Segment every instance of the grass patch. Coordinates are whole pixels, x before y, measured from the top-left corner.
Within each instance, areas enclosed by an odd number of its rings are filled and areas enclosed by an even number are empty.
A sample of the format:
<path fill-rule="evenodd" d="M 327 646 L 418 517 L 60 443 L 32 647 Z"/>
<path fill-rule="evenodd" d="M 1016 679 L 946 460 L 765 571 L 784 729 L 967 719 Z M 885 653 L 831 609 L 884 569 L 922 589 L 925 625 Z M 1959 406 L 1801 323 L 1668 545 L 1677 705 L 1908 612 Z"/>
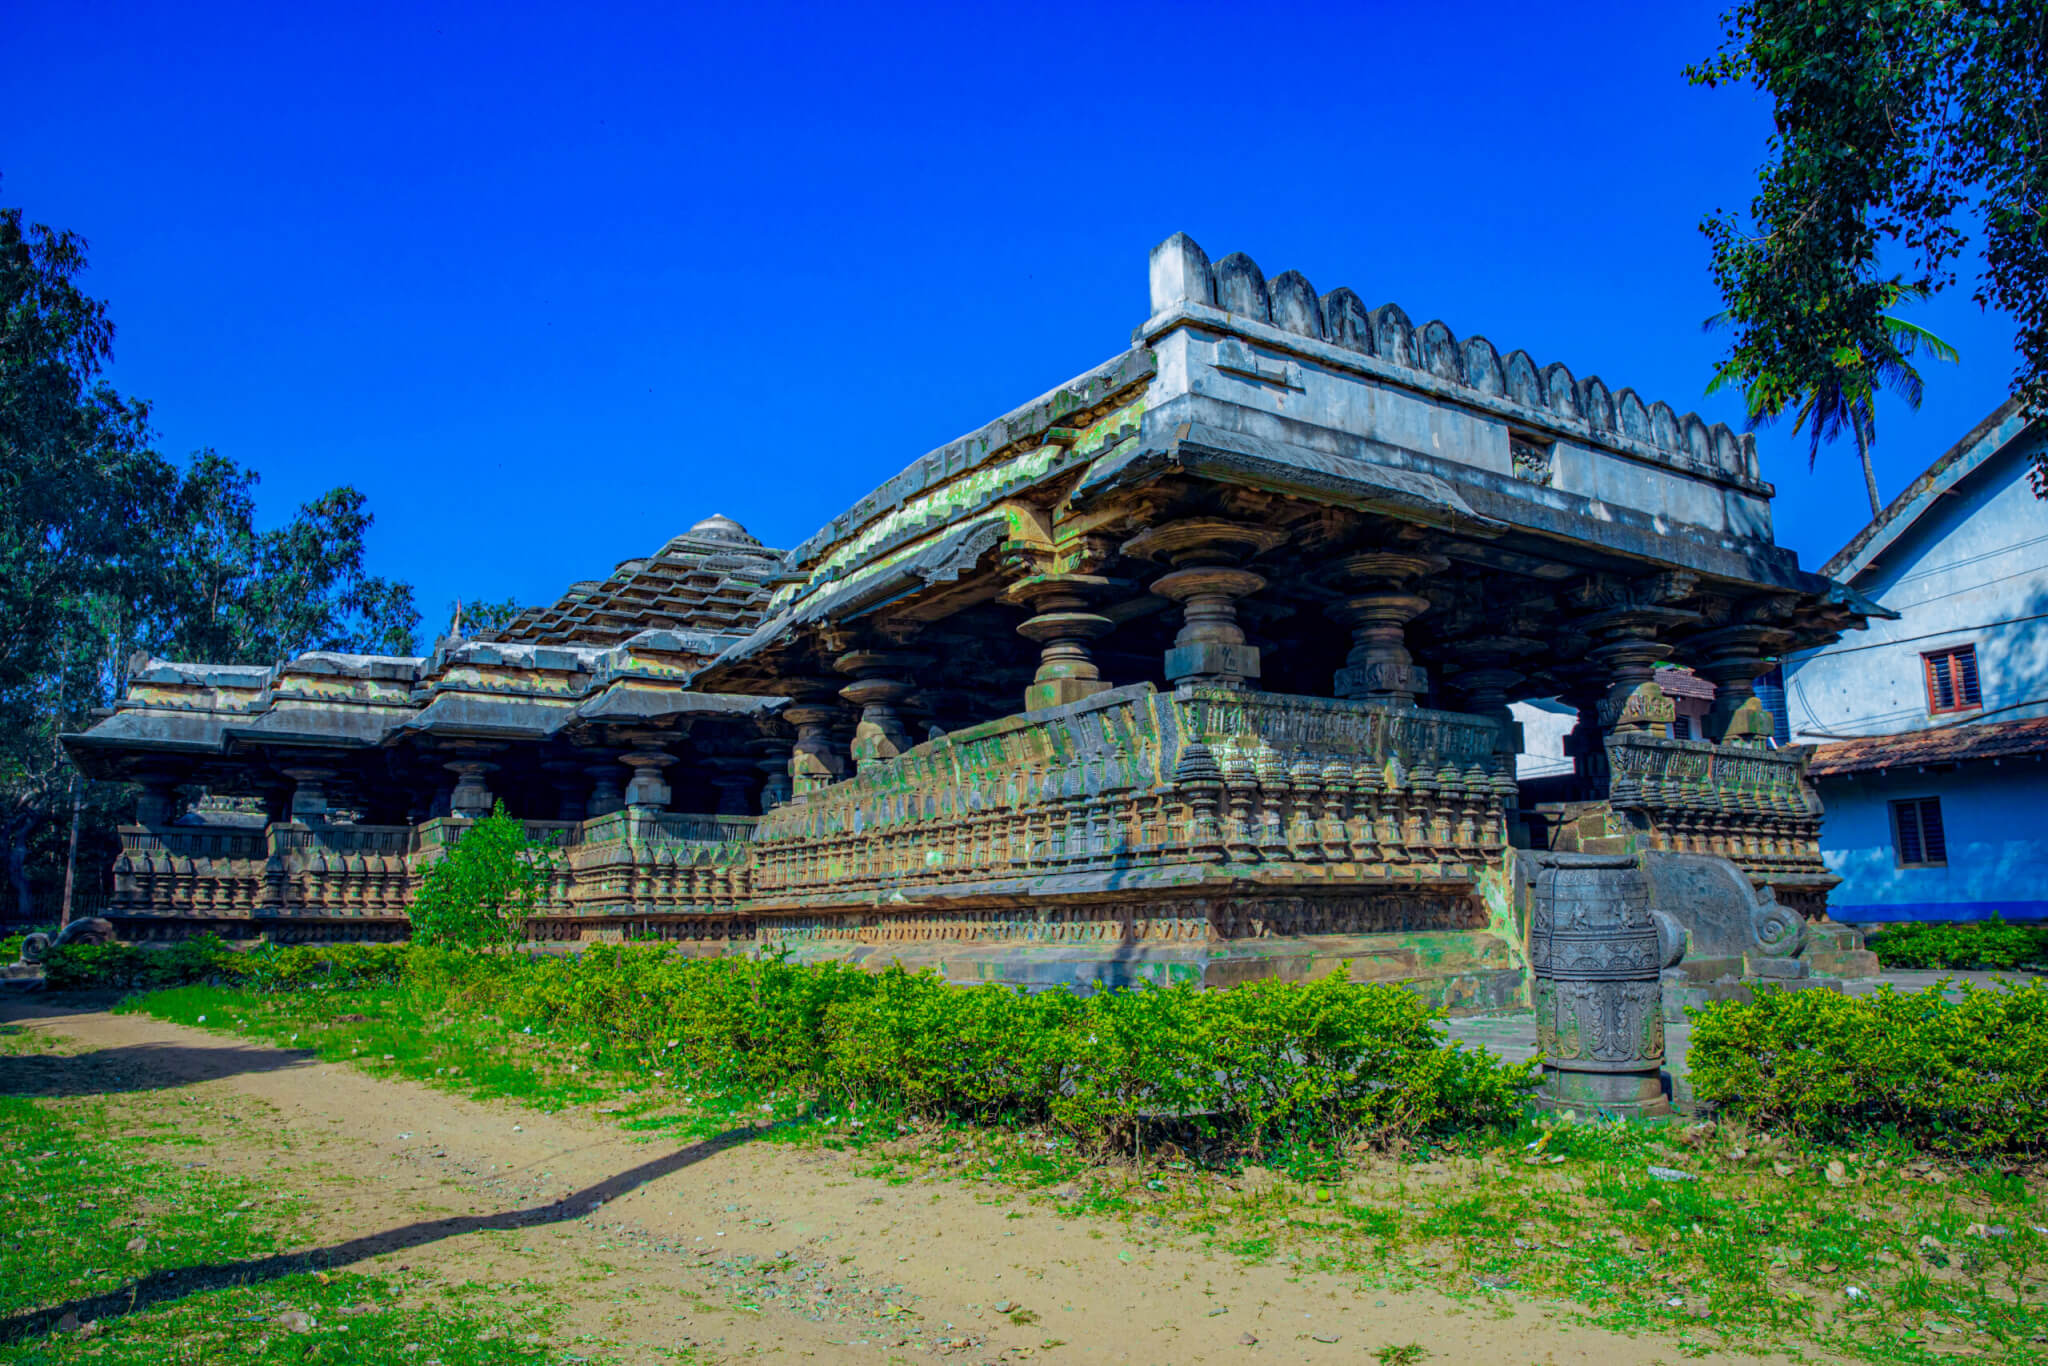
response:
<path fill-rule="evenodd" d="M 1603 1328 L 1676 1334 L 1688 1355 L 1785 1346 L 1875 1362 L 1923 1363 L 1962 1352 L 2022 1363 L 2048 1359 L 2048 1216 L 2040 1172 L 2008 1158 L 1933 1157 L 1881 1132 L 1844 1144 L 1761 1133 L 1734 1122 L 1684 1127 L 1550 1122 L 1416 1139 L 1404 1148 L 1275 1142 L 1253 1166 L 1155 1146 L 1138 1162 L 1053 1127 L 915 1119 L 840 1095 L 803 1096 L 676 1065 L 661 1039 L 639 1053 L 605 1043 L 594 1026 L 528 1022 L 463 995 L 414 985 L 282 994 L 191 987 L 141 998 L 130 1007 L 211 1029 L 237 1030 L 368 1069 L 548 1108 L 588 1106 L 650 1134 L 709 1134 L 772 1121 L 761 1137 L 849 1151 L 861 1176 L 895 1185 L 938 1176 L 1096 1221 L 1140 1252 L 1157 1238 L 1190 1238 L 1225 1256 L 1347 1276 L 1366 1287 L 1437 1290 L 1482 1307 L 1507 1295 L 1559 1304 L 1566 1316 Z M 1692 1179 L 1660 1180 L 1651 1167 L 1680 1171 Z"/>
<path fill-rule="evenodd" d="M 442 1292 L 423 1283 L 299 1265 L 284 1255 L 306 1224 L 289 1197 L 144 1154 L 163 1134 L 115 1133 L 103 1106 L 0 1099 L 0 1363 L 75 1364 L 402 1362 L 428 1366 L 533 1366 L 565 1360 L 548 1342 L 546 1316 L 509 1310 L 496 1295 L 477 1286 Z"/>

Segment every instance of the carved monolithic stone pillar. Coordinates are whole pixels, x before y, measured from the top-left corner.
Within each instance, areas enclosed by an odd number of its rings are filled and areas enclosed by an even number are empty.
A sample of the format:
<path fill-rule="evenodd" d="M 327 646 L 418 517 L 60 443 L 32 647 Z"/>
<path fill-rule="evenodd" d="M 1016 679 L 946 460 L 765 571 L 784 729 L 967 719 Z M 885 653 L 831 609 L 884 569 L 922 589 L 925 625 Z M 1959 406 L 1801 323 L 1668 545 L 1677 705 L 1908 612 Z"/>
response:
<path fill-rule="evenodd" d="M 1706 651 L 1705 659 L 1696 666 L 1696 672 L 1716 687 L 1715 699 L 1706 721 L 1707 737 L 1719 743 L 1757 747 L 1767 745 L 1774 732 L 1774 720 L 1754 693 L 1755 680 L 1772 667 L 1763 654 L 1779 637 L 1768 628 L 1759 626 L 1732 626 L 1695 638 L 1693 645 Z"/>
<path fill-rule="evenodd" d="M 1446 558 L 1416 550 L 1375 550 L 1345 557 L 1332 566 L 1335 578 L 1360 590 L 1326 610 L 1331 617 L 1351 629 L 1353 642 L 1344 666 L 1336 672 L 1333 690 L 1336 697 L 1412 707 L 1429 686 L 1426 671 L 1414 661 L 1405 644 L 1406 625 L 1430 609 L 1429 601 L 1414 590 L 1423 579 L 1449 567 Z"/>
<path fill-rule="evenodd" d="M 841 719 L 842 709 L 836 698 L 837 682 L 823 679 L 793 679 L 781 685 L 793 702 L 781 712 L 781 719 L 795 728 L 796 735 L 788 761 L 791 797 L 801 797 L 837 782 L 845 776 L 847 760 L 843 748 L 834 741 L 834 728 Z"/>
<path fill-rule="evenodd" d="M 838 692 L 845 701 L 862 709 L 850 749 L 852 759 L 860 766 L 893 758 L 915 745 L 899 709 L 902 702 L 914 689 L 914 685 L 901 676 L 930 662 L 929 657 L 908 652 L 864 650 L 847 653 L 834 661 L 834 667 L 856 679 Z"/>
<path fill-rule="evenodd" d="M 650 742 L 638 744 L 619 759 L 633 771 L 624 794 L 624 804 L 629 809 L 652 812 L 667 809 L 671 796 L 671 791 L 663 776 L 663 771 L 675 762 L 673 755 Z"/>
<path fill-rule="evenodd" d="M 293 783 L 289 818 L 294 822 L 310 824 L 325 823 L 328 812 L 326 784 L 336 776 L 333 770 L 313 767 L 300 767 L 283 770 L 285 774 Z"/>
<path fill-rule="evenodd" d="M 1665 1051 L 1660 969 L 1682 954 L 1683 934 L 1675 923 L 1651 909 L 1652 884 L 1634 855 L 1607 856 L 1546 852 L 1535 856 L 1529 941 L 1538 1045 L 1544 1056 L 1544 1085 L 1540 1100 L 1555 1108 L 1604 1109 L 1620 1115 L 1669 1114 L 1660 1076 Z"/>
<path fill-rule="evenodd" d="M 497 769 L 495 764 L 480 760 L 464 759 L 445 763 L 444 767 L 456 775 L 456 784 L 450 798 L 449 814 L 457 818 L 480 819 L 491 814 L 494 798 L 487 784 L 487 775 Z"/>
<path fill-rule="evenodd" d="M 1610 683 L 1598 707 L 1600 726 L 1605 735 L 1640 733 L 1667 738 L 1676 714 L 1675 704 L 1655 681 L 1656 666 L 1667 650 L 1657 637 L 1658 619 L 1653 612 L 1621 608 L 1602 613 L 1583 624 L 1602 641 L 1588 653 L 1604 667 Z"/>
<path fill-rule="evenodd" d="M 592 782 L 584 810 L 584 818 L 593 819 L 614 814 L 623 809 L 625 803 L 617 760 L 608 760 L 585 767 L 585 772 Z"/>
<path fill-rule="evenodd" d="M 587 803 L 586 791 L 587 785 L 582 764 L 572 760 L 552 760 L 541 765 L 548 775 L 550 784 L 557 792 L 557 807 L 555 819 L 565 822 L 579 822 L 585 818 Z"/>
<path fill-rule="evenodd" d="M 1114 685 L 1102 680 L 1087 643 L 1114 628 L 1110 618 L 1088 610 L 1089 597 L 1108 586 L 1108 579 L 1086 574 L 1049 574 L 1032 577 L 1013 585 L 1003 594 L 1006 601 L 1030 607 L 1035 614 L 1018 626 L 1018 633 L 1041 644 L 1041 662 L 1024 695 L 1024 711 L 1037 711 L 1085 699 Z"/>
<path fill-rule="evenodd" d="M 176 790 L 177 778 L 175 774 L 161 770 L 150 770 L 135 775 L 142 789 L 137 798 L 135 817 L 137 825 L 152 827 L 169 823 L 177 814 Z"/>
<path fill-rule="evenodd" d="M 1165 559 L 1173 570 L 1154 582 L 1151 591 L 1183 605 L 1184 623 L 1165 659 L 1165 678 L 1171 683 L 1240 688 L 1260 675 L 1259 650 L 1247 643 L 1237 619 L 1237 601 L 1266 587 L 1264 577 L 1241 566 L 1243 561 L 1283 543 L 1286 533 L 1276 528 L 1239 523 L 1220 518 L 1197 517 L 1148 528 L 1123 545 L 1124 553 L 1138 558 Z"/>
<path fill-rule="evenodd" d="M 789 801 L 793 794 L 792 762 L 793 758 L 793 743 L 790 737 L 771 734 L 749 741 L 747 746 L 758 756 L 754 765 L 762 775 L 759 793 L 759 812 L 764 814 Z"/>

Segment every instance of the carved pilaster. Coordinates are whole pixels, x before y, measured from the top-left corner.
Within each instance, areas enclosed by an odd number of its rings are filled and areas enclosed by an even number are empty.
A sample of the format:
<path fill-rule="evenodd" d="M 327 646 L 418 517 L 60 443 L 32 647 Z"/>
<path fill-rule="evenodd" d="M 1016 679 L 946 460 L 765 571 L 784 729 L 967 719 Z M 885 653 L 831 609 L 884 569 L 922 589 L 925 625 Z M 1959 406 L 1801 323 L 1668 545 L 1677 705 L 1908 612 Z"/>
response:
<path fill-rule="evenodd" d="M 1242 562 L 1283 542 L 1286 534 L 1279 529 L 1205 517 L 1184 519 L 1151 527 L 1124 544 L 1123 552 L 1134 557 L 1165 560 L 1173 570 L 1153 583 L 1152 591 L 1183 606 L 1183 625 L 1165 659 L 1164 675 L 1170 683 L 1237 688 L 1260 675 L 1259 650 L 1248 644 L 1237 619 L 1237 602 L 1265 587 L 1264 577 L 1241 567 Z"/>

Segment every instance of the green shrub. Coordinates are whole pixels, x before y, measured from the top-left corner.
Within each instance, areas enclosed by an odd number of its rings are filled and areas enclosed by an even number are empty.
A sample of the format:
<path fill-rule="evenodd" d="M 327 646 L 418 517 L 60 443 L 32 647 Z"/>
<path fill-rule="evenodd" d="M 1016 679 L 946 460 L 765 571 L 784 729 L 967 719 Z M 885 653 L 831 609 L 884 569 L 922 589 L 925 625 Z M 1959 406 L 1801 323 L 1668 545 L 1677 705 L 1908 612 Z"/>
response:
<path fill-rule="evenodd" d="M 354 988 L 393 983 L 400 979 L 408 959 L 406 945 L 333 944 L 283 947 L 271 945 L 240 952 L 213 935 L 202 935 L 159 948 L 124 944 L 78 944 L 55 947 L 44 962 L 46 987 L 53 990 L 107 989 L 150 990 L 214 981 L 261 991 Z"/>
<path fill-rule="evenodd" d="M 1891 1132 L 1921 1147 L 1967 1155 L 2048 1150 L 2048 980 L 1990 988 L 1964 987 L 1960 1001 L 1946 1001 L 1939 986 L 1916 993 L 1898 993 L 1888 986 L 1869 996 L 1851 997 L 1824 991 L 1760 991 L 1753 1004 L 1717 1003 L 1694 1013 L 1690 1061 L 1693 1090 L 1700 1101 L 1757 1122 L 1826 1140 L 1854 1139 Z"/>
<path fill-rule="evenodd" d="M 1436 1028 L 1442 1012 L 1399 986 L 1352 984 L 1341 974 L 1308 984 L 1264 981 L 1223 991 L 1143 987 L 1080 996 L 1059 990 L 1031 993 L 1000 986 L 952 987 L 935 975 L 735 957 L 691 959 L 663 946 L 592 946 L 580 953 L 481 953 L 431 944 L 270 947 L 240 954 L 209 938 L 157 950 L 115 946 L 68 948 L 52 956 L 52 985 L 152 988 L 215 980 L 263 991 L 345 989 L 399 982 L 444 1009 L 489 1016 L 587 1047 L 590 1061 L 689 1080 L 697 1078 L 928 1118 L 1053 1128 L 1094 1149 L 1141 1153 L 1167 1140 L 1224 1154 L 1258 1154 L 1277 1148 L 1396 1142 L 1511 1123 L 1520 1116 L 1535 1069 L 1445 1042 Z"/>
<path fill-rule="evenodd" d="M 1871 933 L 1866 942 L 1885 968 L 2010 970 L 2029 966 L 2048 967 L 2048 925 L 2012 925 L 1995 916 L 1979 922 L 1911 923 Z"/>
<path fill-rule="evenodd" d="M 1135 1151 L 1154 1135 L 1253 1153 L 1278 1145 L 1388 1142 L 1512 1122 L 1521 1112 L 1534 1070 L 1446 1044 L 1435 1028 L 1441 1012 L 1399 986 L 1353 984 L 1340 975 L 1306 985 L 1266 981 L 1224 991 L 1142 987 L 1081 997 L 1065 991 L 1030 993 L 1002 986 L 952 987 L 935 975 L 739 958 L 687 959 L 661 947 L 592 947 L 579 956 L 412 955 L 408 977 L 451 999 L 590 1044 L 592 1059 L 795 1092 L 830 1103 L 855 1103 L 939 1119 L 1054 1127 L 1095 1148 Z"/>
<path fill-rule="evenodd" d="M 524 937 L 526 920 L 539 912 L 551 876 L 553 856 L 547 848 L 529 839 L 523 823 L 510 817 L 501 801 L 490 814 L 467 828 L 442 857 L 431 864 L 408 910 L 415 936 L 420 942 L 467 948 L 509 946 Z"/>

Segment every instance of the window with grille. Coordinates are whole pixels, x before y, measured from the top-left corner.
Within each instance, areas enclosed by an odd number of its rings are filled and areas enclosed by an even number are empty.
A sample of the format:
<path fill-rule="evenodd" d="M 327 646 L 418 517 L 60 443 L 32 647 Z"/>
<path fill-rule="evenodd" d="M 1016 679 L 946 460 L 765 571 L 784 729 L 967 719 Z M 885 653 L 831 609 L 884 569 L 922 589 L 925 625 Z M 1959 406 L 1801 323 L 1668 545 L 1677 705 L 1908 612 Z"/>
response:
<path fill-rule="evenodd" d="M 1675 718 L 1673 724 L 1673 736 L 1678 739 L 1689 740 L 1694 739 L 1692 717 L 1681 715 Z"/>
<path fill-rule="evenodd" d="M 1946 848 L 1939 800 L 1936 796 L 1890 802 L 1896 862 L 1899 867 L 1946 867 Z"/>
<path fill-rule="evenodd" d="M 1930 713 L 1947 713 L 1974 709 L 1981 706 L 1979 675 L 1973 645 L 1965 645 L 1923 655 Z"/>

